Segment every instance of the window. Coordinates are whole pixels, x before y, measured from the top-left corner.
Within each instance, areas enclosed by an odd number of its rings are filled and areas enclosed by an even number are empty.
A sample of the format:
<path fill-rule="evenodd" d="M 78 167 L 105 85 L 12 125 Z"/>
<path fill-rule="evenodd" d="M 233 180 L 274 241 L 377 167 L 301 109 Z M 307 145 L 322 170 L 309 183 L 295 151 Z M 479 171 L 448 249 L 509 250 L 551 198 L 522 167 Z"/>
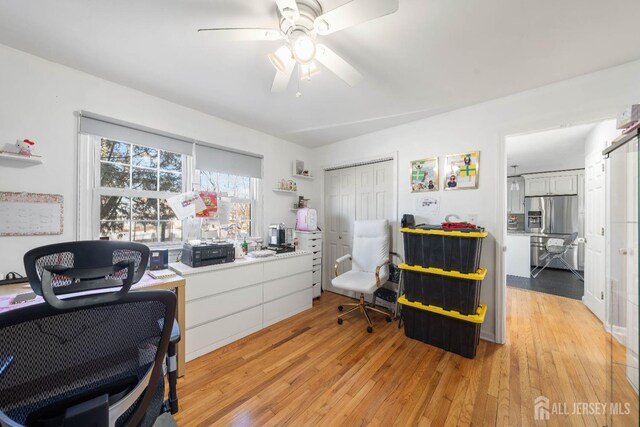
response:
<path fill-rule="evenodd" d="M 162 150 L 109 139 L 96 138 L 99 142 L 99 163 L 95 193 L 99 203 L 99 236 L 115 240 L 126 240 L 151 243 L 160 242 L 178 242 L 182 240 L 182 222 L 178 220 L 166 202 L 166 198 L 182 192 L 184 187 L 183 172 L 185 160 L 183 155 Z"/>
<path fill-rule="evenodd" d="M 203 233 L 214 233 L 223 238 L 232 238 L 242 235 L 251 235 L 255 216 L 257 185 L 257 179 L 246 176 L 233 175 L 225 173 L 205 171 L 201 171 L 195 176 L 199 176 L 200 191 L 213 192 L 218 196 L 218 211 L 214 212 L 211 219 L 203 219 Z"/>

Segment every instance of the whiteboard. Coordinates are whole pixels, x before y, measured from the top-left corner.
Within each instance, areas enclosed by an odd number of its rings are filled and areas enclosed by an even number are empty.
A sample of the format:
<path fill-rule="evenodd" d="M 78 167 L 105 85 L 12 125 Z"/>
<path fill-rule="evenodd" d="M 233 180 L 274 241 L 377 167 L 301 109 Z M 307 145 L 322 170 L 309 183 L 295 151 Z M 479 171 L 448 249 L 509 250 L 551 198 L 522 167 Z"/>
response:
<path fill-rule="evenodd" d="M 0 236 L 54 235 L 63 234 L 63 196 L 52 194 L 24 193 L 0 192 Z"/>

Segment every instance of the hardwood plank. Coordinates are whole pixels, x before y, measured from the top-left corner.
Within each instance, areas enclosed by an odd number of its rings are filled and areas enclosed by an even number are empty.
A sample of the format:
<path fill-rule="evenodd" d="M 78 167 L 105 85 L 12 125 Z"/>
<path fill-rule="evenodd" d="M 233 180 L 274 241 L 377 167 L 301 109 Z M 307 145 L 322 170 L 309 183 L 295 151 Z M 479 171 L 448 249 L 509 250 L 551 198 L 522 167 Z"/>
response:
<path fill-rule="evenodd" d="M 341 325 L 336 324 L 337 305 L 346 302 L 346 298 L 326 291 L 311 309 L 187 363 L 187 376 L 178 381 L 180 411 L 175 417 L 178 425 L 228 425 L 309 426 L 326 425 L 375 426 L 456 425 L 463 426 L 604 425 L 610 418 L 603 415 L 552 414 L 548 422 L 534 420 L 534 398 L 543 395 L 572 409 L 574 402 L 603 402 L 607 397 L 607 363 L 611 357 L 624 364 L 626 349 L 616 341 L 609 342 L 601 324 L 579 301 L 522 290 L 509 288 L 507 292 L 508 310 L 507 343 L 502 345 L 481 341 L 475 359 L 468 359 L 406 337 L 396 322 L 387 324 L 381 316 L 374 316 L 374 332 L 368 335 L 364 318 L 356 312 Z M 614 420 L 621 425 L 638 425 L 638 398 L 626 380 L 624 368 L 617 364 L 612 374 L 617 401 L 631 402 L 631 415 L 615 415 Z"/>

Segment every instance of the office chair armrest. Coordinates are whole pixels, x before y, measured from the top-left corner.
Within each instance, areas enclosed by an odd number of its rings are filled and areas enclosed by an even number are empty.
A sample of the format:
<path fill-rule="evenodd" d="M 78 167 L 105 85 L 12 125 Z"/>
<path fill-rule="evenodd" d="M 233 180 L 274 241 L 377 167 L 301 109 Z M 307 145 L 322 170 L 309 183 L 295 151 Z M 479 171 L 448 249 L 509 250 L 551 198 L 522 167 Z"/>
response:
<path fill-rule="evenodd" d="M 338 269 L 339 264 L 345 261 L 353 259 L 351 258 L 353 257 L 349 254 L 347 254 L 343 256 L 338 258 L 335 263 L 334 268 L 335 274 L 334 278 L 335 277 L 339 276 Z"/>
<path fill-rule="evenodd" d="M 378 288 L 382 285 L 380 282 L 380 275 L 379 277 L 380 269 L 384 266 L 390 264 L 390 260 L 389 259 L 385 259 L 381 264 L 377 266 L 375 271 L 376 285 Z"/>

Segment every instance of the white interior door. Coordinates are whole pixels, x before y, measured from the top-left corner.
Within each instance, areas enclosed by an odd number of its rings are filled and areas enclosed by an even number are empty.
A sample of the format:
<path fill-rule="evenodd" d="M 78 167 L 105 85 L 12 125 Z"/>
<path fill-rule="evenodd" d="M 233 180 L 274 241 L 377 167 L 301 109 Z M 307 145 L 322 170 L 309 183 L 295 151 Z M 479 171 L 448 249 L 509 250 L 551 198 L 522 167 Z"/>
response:
<path fill-rule="evenodd" d="M 331 280 L 334 276 L 334 266 L 336 259 L 351 252 L 353 222 L 356 214 L 355 193 L 355 187 L 356 179 L 355 168 L 348 168 L 325 172 L 325 250 L 323 258 L 325 275 L 325 281 L 323 289 L 338 292 L 342 292 L 331 287 Z M 342 271 L 348 270 L 352 267 L 350 262 L 345 262 L 340 267 Z"/>
<path fill-rule="evenodd" d="M 324 289 L 354 297 L 353 293 L 335 289 L 331 285 L 331 280 L 334 275 L 334 265 L 337 258 L 352 251 L 353 231 L 353 224 L 355 220 L 379 219 L 387 219 L 393 226 L 393 232 L 397 231 L 397 223 L 394 205 L 394 194 L 393 161 L 388 161 L 366 165 L 358 166 L 325 172 L 325 258 L 324 256 L 325 270 L 331 274 L 325 275 Z M 349 270 L 352 265 L 346 262 L 340 265 L 340 272 Z"/>
<path fill-rule="evenodd" d="M 605 321 L 605 268 L 606 264 L 605 253 L 605 205 L 606 201 L 605 186 L 605 164 L 601 152 L 597 151 L 587 156 L 585 172 L 585 236 L 584 287 L 585 293 L 583 297 L 584 304 L 603 322 Z"/>

